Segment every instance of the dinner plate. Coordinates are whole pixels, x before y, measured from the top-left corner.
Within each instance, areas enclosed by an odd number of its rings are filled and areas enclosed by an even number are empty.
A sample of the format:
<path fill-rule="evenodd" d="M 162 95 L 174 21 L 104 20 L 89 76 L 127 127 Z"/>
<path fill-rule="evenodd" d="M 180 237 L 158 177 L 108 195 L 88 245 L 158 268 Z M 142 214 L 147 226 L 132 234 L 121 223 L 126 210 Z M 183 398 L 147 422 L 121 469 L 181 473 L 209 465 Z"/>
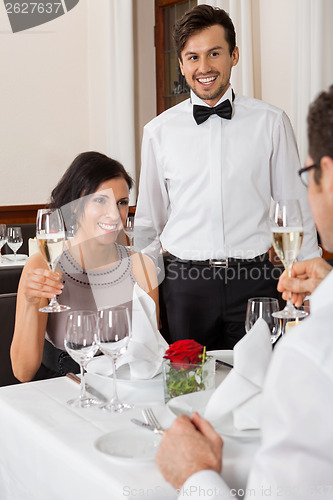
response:
<path fill-rule="evenodd" d="M 112 378 L 112 367 L 111 360 L 104 355 L 101 355 L 91 360 L 88 364 L 86 370 L 88 373 L 92 373 L 100 376 Z M 150 379 L 137 379 L 131 378 L 130 368 L 128 364 L 125 364 L 118 368 L 116 372 L 117 380 L 126 382 L 135 383 L 149 382 L 156 383 L 160 382 L 162 379 L 162 374 L 159 374 L 154 377 Z"/>
<path fill-rule="evenodd" d="M 212 351 L 207 351 L 207 355 L 211 356 L 218 360 L 223 361 L 232 365 L 233 365 L 233 350 L 210 350 Z"/>
<path fill-rule="evenodd" d="M 161 436 L 145 429 L 134 428 L 132 429 L 125 429 L 114 431 L 102 436 L 95 441 L 94 445 L 99 451 L 119 461 L 134 462 L 132 461 L 140 462 L 153 461 L 160 444 Z"/>
<path fill-rule="evenodd" d="M 15 258 L 14 254 L 6 254 L 2 256 L 4 259 L 9 261 L 11 262 L 15 262 Z M 16 261 L 23 261 L 28 259 L 28 256 L 25 254 L 16 254 Z"/>
<path fill-rule="evenodd" d="M 210 390 L 211 391 L 201 391 L 184 395 L 171 399 L 167 404 L 168 409 L 175 415 L 185 414 L 191 416 L 193 412 L 197 412 L 204 417 L 204 411 L 210 398 L 214 391 Z M 211 420 L 211 423 L 219 434 L 227 436 L 242 438 L 256 438 L 260 436 L 260 429 L 252 429 L 240 430 L 235 428 L 233 424 L 233 417 L 231 411 L 229 413 L 215 420 Z"/>

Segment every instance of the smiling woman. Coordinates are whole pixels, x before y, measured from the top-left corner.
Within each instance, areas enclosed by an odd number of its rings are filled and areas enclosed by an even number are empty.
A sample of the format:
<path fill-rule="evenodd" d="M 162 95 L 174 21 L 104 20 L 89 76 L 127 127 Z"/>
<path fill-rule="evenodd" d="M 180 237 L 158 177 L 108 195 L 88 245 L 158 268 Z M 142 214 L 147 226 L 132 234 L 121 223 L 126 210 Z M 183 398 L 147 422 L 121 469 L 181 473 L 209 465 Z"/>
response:
<path fill-rule="evenodd" d="M 123 228 L 128 212 L 129 196 L 132 180 L 120 163 L 94 151 L 81 154 L 75 159 L 51 194 L 50 207 L 61 209 L 67 230 L 72 237 L 68 239 L 66 248 L 59 260 L 56 273 L 49 271 L 41 255 L 37 253 L 30 257 L 23 270 L 18 290 L 15 330 L 11 350 L 12 365 L 15 376 L 22 381 L 28 381 L 34 378 L 45 378 L 49 376 L 64 375 L 69 371 L 78 371 L 78 366 L 73 366 L 70 357 L 66 360 L 63 348 L 67 314 L 46 314 L 38 311 L 53 295 L 59 295 L 59 302 L 68 305 L 75 310 L 79 309 L 96 311 L 106 307 L 121 305 L 127 306 L 131 314 L 134 285 L 137 283 L 144 293 L 148 293 L 155 302 L 158 315 L 158 292 L 156 276 L 154 265 L 148 257 L 135 253 L 117 243 L 117 239 Z"/>

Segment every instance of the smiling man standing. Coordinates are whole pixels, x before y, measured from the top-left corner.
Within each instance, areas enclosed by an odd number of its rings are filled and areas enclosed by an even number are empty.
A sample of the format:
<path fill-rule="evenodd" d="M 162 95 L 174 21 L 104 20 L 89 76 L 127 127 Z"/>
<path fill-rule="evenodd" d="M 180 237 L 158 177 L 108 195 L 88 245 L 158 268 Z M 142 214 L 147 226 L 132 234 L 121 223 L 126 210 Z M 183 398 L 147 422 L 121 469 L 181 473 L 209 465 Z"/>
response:
<path fill-rule="evenodd" d="M 239 55 L 233 23 L 225 10 L 199 4 L 178 20 L 174 28 L 174 39 L 181 71 L 191 89 L 191 98 L 160 114 L 145 127 L 142 148 L 142 168 L 135 226 L 144 232 L 152 228 L 163 248 L 170 256 L 167 262 L 165 279 L 161 286 L 166 308 L 170 342 L 190 337 L 212 349 L 230 349 L 243 335 L 247 298 L 255 296 L 276 296 L 276 279 L 267 252 L 271 245 L 268 218 L 271 198 L 297 198 L 301 202 L 305 233 L 300 259 L 318 256 L 318 250 L 315 229 L 306 197 L 306 191 L 298 178 L 299 159 L 291 125 L 284 112 L 261 101 L 235 94 L 230 84 L 231 70 L 238 63 Z"/>

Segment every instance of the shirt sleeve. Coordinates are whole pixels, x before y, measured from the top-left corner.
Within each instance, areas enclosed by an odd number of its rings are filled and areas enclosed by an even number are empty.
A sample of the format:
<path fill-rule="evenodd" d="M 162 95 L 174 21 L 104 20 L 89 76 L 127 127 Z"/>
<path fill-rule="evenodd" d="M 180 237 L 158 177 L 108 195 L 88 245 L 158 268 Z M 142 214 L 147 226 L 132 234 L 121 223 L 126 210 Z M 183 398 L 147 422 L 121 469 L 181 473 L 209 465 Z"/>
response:
<path fill-rule="evenodd" d="M 332 498 L 333 492 L 333 445 L 332 424 L 333 398 L 329 396 L 332 392 L 332 380 L 319 365 L 311 360 L 311 353 L 304 353 L 292 348 L 286 348 L 282 345 L 274 355 L 265 386 L 262 413 L 262 445 L 255 456 L 246 488 L 247 498 L 280 498 L 291 500 L 301 499 L 306 500 L 317 498 L 325 499 Z"/>
<path fill-rule="evenodd" d="M 229 488 L 223 479 L 217 472 L 209 470 L 203 470 L 192 475 L 184 484 L 180 490 L 178 498 L 180 500 L 184 500 L 187 498 L 191 498 L 191 500 L 202 500 L 202 498 L 209 498 L 210 500 L 231 499 L 235 500 L 236 496 L 236 491 Z"/>
<path fill-rule="evenodd" d="M 141 170 L 138 199 L 135 218 L 135 246 L 138 250 L 151 256 L 156 263 L 160 249 L 160 236 L 168 219 L 168 212 L 169 200 L 165 180 L 163 179 L 162 166 L 159 156 L 158 146 L 151 133 L 145 126 L 142 143 L 141 164 Z"/>
<path fill-rule="evenodd" d="M 301 260 L 313 258 L 321 255 L 318 245 L 316 229 L 307 197 L 307 189 L 302 183 L 297 172 L 300 168 L 300 164 L 296 142 L 293 130 L 290 121 L 286 114 L 282 112 L 274 127 L 273 138 L 273 153 L 271 159 L 271 195 L 274 200 L 285 199 L 298 199 L 300 203 L 302 213 L 304 232 L 303 243 L 300 251 L 297 260 Z"/>

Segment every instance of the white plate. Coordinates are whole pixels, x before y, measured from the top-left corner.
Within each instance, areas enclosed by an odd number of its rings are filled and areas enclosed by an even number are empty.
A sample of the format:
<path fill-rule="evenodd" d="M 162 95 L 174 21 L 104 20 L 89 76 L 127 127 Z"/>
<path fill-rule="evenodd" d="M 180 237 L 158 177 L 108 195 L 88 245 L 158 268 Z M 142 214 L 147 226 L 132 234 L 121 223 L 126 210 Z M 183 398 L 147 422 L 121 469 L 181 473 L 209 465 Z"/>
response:
<path fill-rule="evenodd" d="M 168 408 L 174 415 L 179 416 L 180 414 L 184 414 L 191 416 L 193 412 L 197 412 L 203 416 L 207 403 L 213 392 L 214 391 L 199 391 L 201 392 L 192 393 L 176 397 L 170 400 L 167 404 Z M 234 437 L 249 438 L 256 438 L 260 436 L 260 429 L 239 430 L 234 427 L 232 414 L 230 413 L 211 422 L 217 432 L 222 435 Z"/>
<path fill-rule="evenodd" d="M 7 260 L 12 262 L 14 261 L 15 263 L 15 258 L 14 254 L 6 254 L 4 255 L 3 256 L 4 260 Z M 27 258 L 29 257 L 25 254 L 17 254 L 16 257 L 16 261 L 21 261 L 29 259 Z"/>
<path fill-rule="evenodd" d="M 207 355 L 211 356 L 218 360 L 223 361 L 232 365 L 233 365 L 233 350 L 213 350 L 211 351 L 207 351 Z"/>
<path fill-rule="evenodd" d="M 140 462 L 153 461 L 160 444 L 161 436 L 145 429 L 133 428 L 114 431 L 102 436 L 96 440 L 94 444 L 97 449 L 115 459 L 130 462 L 135 461 Z"/>
<path fill-rule="evenodd" d="M 112 378 L 112 367 L 111 360 L 106 356 L 102 355 L 96 357 L 90 361 L 86 368 L 87 372 L 99 375 L 104 377 L 108 377 Z M 117 380 L 121 381 L 134 383 L 151 382 L 160 382 L 162 379 L 162 374 L 159 374 L 154 377 L 150 379 L 135 379 L 131 378 L 130 368 L 128 364 L 125 364 L 117 369 L 116 374 Z"/>

